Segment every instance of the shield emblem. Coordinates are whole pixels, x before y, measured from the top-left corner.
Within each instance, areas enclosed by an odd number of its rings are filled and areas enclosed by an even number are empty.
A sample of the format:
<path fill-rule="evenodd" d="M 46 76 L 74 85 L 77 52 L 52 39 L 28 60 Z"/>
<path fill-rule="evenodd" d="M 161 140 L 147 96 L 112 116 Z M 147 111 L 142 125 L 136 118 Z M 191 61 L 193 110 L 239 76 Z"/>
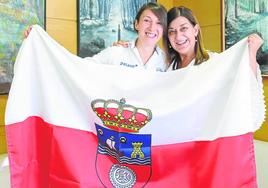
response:
<path fill-rule="evenodd" d="M 122 132 L 115 131 L 99 125 L 95 123 L 96 127 L 98 140 L 98 145 L 95 164 L 97 174 L 100 181 L 105 187 L 126 188 L 130 188 L 141 187 L 145 186 L 148 182 L 151 176 L 151 134 L 137 134 Z"/>

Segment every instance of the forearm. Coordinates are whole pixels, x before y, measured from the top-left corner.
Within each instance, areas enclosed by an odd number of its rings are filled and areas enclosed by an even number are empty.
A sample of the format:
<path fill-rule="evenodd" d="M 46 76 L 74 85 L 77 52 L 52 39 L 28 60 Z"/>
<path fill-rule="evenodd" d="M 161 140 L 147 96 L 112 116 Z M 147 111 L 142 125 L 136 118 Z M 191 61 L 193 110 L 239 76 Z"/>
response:
<path fill-rule="evenodd" d="M 249 55 L 250 66 L 255 76 L 257 76 L 257 70 L 258 66 L 256 58 L 258 49 L 260 48 L 263 43 L 263 39 L 258 35 L 256 34 L 251 34 L 248 38 Z"/>
<path fill-rule="evenodd" d="M 252 70 L 252 72 L 253 72 L 256 77 L 257 75 L 257 70 L 258 64 L 256 59 L 256 55 L 250 53 L 249 56 L 250 66 Z"/>

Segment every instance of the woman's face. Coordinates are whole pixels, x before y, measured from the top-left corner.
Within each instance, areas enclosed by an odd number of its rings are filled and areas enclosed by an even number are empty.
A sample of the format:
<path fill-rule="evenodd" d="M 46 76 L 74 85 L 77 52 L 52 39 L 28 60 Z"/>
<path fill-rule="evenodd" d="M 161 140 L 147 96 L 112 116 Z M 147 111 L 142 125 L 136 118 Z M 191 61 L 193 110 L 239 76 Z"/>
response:
<path fill-rule="evenodd" d="M 195 41 L 199 31 L 199 27 L 197 23 L 194 27 L 188 19 L 182 16 L 179 16 L 170 23 L 168 27 L 168 37 L 171 45 L 173 49 L 177 51 L 180 55 L 181 56 L 186 56 L 193 55 L 194 53 L 194 49 L 196 41 Z"/>
<path fill-rule="evenodd" d="M 148 45 L 157 45 L 155 44 L 159 41 L 163 34 L 163 27 L 160 22 L 159 20 L 151 10 L 145 10 L 141 15 L 138 21 L 135 21 L 135 27 L 138 32 L 138 36 L 140 41 L 142 41 Z"/>

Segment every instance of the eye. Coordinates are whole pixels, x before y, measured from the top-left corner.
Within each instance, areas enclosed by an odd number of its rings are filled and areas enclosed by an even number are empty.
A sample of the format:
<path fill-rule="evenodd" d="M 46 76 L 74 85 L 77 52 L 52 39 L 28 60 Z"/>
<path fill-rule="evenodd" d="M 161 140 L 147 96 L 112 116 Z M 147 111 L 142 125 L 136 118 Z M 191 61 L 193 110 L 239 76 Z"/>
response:
<path fill-rule="evenodd" d="M 144 22 L 150 22 L 150 20 L 146 18 L 145 17 Z"/>
<path fill-rule="evenodd" d="M 175 35 L 177 32 L 175 29 L 168 29 L 168 35 Z"/>
<path fill-rule="evenodd" d="M 188 28 L 189 27 L 185 27 L 185 26 L 180 29 L 182 32 L 183 32 L 187 30 Z"/>

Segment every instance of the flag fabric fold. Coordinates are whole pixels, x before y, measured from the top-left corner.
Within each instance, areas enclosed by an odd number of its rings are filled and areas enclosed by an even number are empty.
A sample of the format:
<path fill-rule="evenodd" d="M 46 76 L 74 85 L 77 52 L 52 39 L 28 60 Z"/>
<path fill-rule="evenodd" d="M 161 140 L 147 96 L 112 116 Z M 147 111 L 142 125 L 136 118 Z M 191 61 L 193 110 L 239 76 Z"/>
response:
<path fill-rule="evenodd" d="M 14 77 L 8 99 L 5 118 L 12 188 L 45 188 L 130 187 L 227 188 L 253 188 L 257 186 L 253 141 L 253 132 L 260 127 L 265 117 L 265 106 L 260 71 L 255 76 L 249 66 L 247 39 L 242 40 L 229 49 L 213 57 L 201 65 L 164 73 L 99 64 L 81 58 L 70 53 L 55 41 L 40 26 L 34 26 L 30 34 L 21 46 L 14 68 Z"/>

